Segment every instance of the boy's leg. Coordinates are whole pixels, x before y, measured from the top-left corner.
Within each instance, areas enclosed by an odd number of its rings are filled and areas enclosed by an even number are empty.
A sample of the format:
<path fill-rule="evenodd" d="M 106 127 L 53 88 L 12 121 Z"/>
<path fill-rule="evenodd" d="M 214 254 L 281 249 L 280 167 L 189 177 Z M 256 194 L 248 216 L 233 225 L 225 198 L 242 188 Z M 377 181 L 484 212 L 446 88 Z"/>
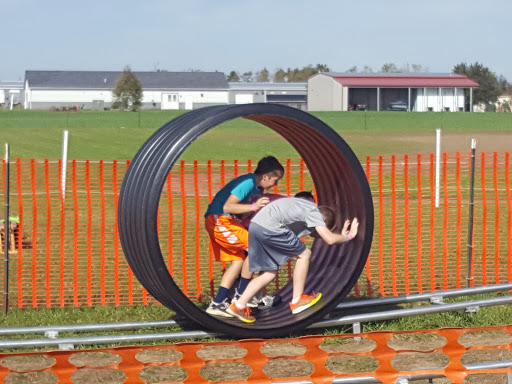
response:
<path fill-rule="evenodd" d="M 309 267 L 309 261 L 311 252 L 308 248 L 302 254 L 298 256 L 293 274 L 293 300 L 289 303 L 293 314 L 298 314 L 317 303 L 322 296 L 321 293 L 316 293 L 312 296 L 304 295 L 304 289 Z"/>
<path fill-rule="evenodd" d="M 298 300 L 304 292 L 305 283 L 307 276 L 309 268 L 310 258 L 311 252 L 307 247 L 304 252 L 297 258 L 293 273 L 293 300 Z"/>
<path fill-rule="evenodd" d="M 227 313 L 231 315 L 236 317 L 242 321 L 246 323 L 252 323 L 256 320 L 251 314 L 251 310 L 247 305 L 248 301 L 260 290 L 274 280 L 277 274 L 277 271 L 266 271 L 256 278 L 251 281 L 247 287 L 243 295 L 236 301 L 232 302 L 228 309 L 227 308 Z"/>
<path fill-rule="evenodd" d="M 261 290 L 274 280 L 277 274 L 277 271 L 265 271 L 257 277 L 252 280 L 248 285 L 244 292 L 236 302 L 239 307 L 245 307 L 250 300 Z"/>
<path fill-rule="evenodd" d="M 247 286 L 251 280 L 253 274 L 250 272 L 249 267 L 249 259 L 250 258 L 246 257 L 242 265 L 240 282 L 238 288 L 237 287 L 237 292 L 240 296 L 244 292 Z"/>
<path fill-rule="evenodd" d="M 223 275 L 221 280 L 220 285 L 227 288 L 231 288 L 236 280 L 240 274 L 244 260 L 233 260 L 232 262 L 231 260 L 231 265 L 226 269 Z"/>
<path fill-rule="evenodd" d="M 220 303 L 225 300 L 230 289 L 233 285 L 235 281 L 240 274 L 241 270 L 242 270 L 243 260 L 233 260 L 230 265 L 223 274 L 217 294 L 213 302 Z"/>

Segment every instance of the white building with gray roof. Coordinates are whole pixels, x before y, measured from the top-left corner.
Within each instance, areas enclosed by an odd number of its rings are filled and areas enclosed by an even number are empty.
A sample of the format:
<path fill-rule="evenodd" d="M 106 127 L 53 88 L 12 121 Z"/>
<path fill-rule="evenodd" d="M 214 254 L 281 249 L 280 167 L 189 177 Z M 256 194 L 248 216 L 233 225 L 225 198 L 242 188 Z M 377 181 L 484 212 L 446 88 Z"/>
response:
<path fill-rule="evenodd" d="M 23 81 L 0 81 L 0 107 L 11 109 L 18 105 L 20 105 L 23 97 Z"/>
<path fill-rule="evenodd" d="M 303 110 L 307 110 L 307 83 L 303 82 L 289 83 L 252 82 L 251 82 L 229 82 L 230 93 L 229 98 L 229 104 L 265 103 L 274 103 L 288 106 Z"/>
<path fill-rule="evenodd" d="M 113 100 L 112 90 L 115 86 L 116 79 L 121 75 L 121 71 L 29 71 L 25 73 L 23 105 L 25 109 L 46 109 L 66 107 L 92 109 L 110 108 Z M 194 109 L 210 105 L 229 104 L 229 85 L 223 72 L 133 72 L 140 82 L 143 90 L 142 109 Z"/>

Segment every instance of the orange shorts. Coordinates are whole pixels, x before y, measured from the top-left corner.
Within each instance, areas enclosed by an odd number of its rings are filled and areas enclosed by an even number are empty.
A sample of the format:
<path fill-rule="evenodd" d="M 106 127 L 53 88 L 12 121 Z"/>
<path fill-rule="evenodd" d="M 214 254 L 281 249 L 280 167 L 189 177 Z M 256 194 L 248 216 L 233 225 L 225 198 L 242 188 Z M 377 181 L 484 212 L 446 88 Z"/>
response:
<path fill-rule="evenodd" d="M 248 248 L 248 231 L 243 225 L 233 218 L 229 216 L 211 214 L 206 217 L 205 222 L 206 229 L 209 234 L 214 254 L 217 261 L 222 261 L 243 260 L 246 256 L 244 251 Z"/>

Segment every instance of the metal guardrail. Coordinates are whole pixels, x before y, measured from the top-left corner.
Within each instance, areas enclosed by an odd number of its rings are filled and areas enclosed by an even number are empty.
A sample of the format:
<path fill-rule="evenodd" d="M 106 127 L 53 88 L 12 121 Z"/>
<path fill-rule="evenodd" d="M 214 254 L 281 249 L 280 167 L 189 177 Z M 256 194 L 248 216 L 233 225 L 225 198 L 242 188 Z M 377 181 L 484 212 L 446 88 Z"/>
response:
<path fill-rule="evenodd" d="M 222 335 L 215 333 L 199 330 L 176 332 L 98 336 L 70 337 L 58 338 L 59 332 L 83 332 L 135 330 L 143 328 L 172 328 L 180 325 L 173 320 L 163 320 L 159 321 L 133 322 L 43 326 L 21 327 L 8 327 L 0 328 L 0 336 L 34 333 L 43 333 L 46 338 L 32 339 L 0 340 L 0 349 L 26 348 L 50 346 L 57 346 L 61 349 L 72 349 L 76 345 L 104 344 L 134 342 L 145 342 L 165 340 L 174 340 L 209 337 L 217 337 Z M 340 311 L 362 307 L 381 306 L 430 300 L 434 305 L 342 316 L 337 318 L 329 318 L 313 324 L 307 328 L 325 328 L 351 324 L 354 329 L 354 333 L 360 333 L 360 323 L 398 318 L 403 317 L 462 310 L 474 312 L 483 307 L 508 304 L 512 304 L 512 295 L 502 297 L 476 300 L 472 300 L 448 304 L 443 302 L 441 298 L 469 295 L 499 291 L 507 291 L 512 289 L 512 283 L 507 283 L 480 287 L 443 291 L 397 297 L 344 302 L 339 304 L 335 309 Z"/>

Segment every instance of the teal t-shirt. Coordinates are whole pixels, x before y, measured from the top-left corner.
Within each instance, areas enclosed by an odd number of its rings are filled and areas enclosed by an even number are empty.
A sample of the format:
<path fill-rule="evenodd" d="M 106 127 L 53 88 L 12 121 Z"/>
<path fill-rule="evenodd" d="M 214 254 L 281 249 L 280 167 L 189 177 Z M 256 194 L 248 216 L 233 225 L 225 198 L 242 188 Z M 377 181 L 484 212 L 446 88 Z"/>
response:
<path fill-rule="evenodd" d="M 242 203 L 247 203 L 252 195 L 261 195 L 263 191 L 262 187 L 257 187 L 256 182 L 256 176 L 252 173 L 242 175 L 234 179 L 227 184 L 220 190 L 217 193 L 208 207 L 205 217 L 211 214 L 219 214 L 231 216 L 230 214 L 223 212 L 223 208 L 227 200 L 231 194 L 235 195 Z"/>

